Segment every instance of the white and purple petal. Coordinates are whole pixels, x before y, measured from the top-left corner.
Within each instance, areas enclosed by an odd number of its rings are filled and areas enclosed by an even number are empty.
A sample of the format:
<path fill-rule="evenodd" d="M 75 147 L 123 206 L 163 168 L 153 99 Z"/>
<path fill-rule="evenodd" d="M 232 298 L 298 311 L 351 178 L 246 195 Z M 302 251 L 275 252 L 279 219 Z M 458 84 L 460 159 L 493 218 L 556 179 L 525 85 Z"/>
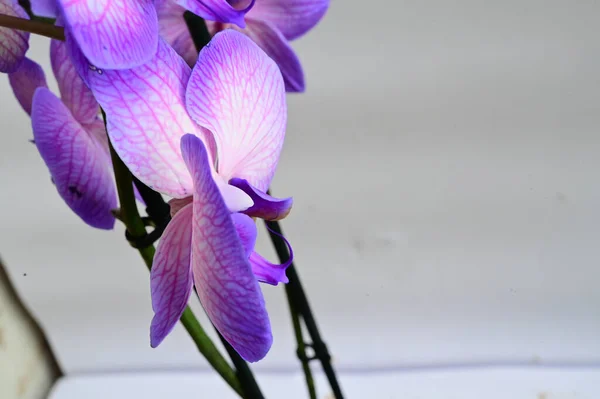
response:
<path fill-rule="evenodd" d="M 251 10 L 254 5 L 254 0 L 176 0 L 181 6 L 195 14 L 207 20 L 225 23 L 231 23 L 243 28 L 245 27 L 244 15 Z"/>
<path fill-rule="evenodd" d="M 183 198 L 192 194 L 193 190 L 192 180 L 181 156 L 180 139 L 186 133 L 204 134 L 189 117 L 184 105 L 185 88 L 190 74 L 190 68 L 185 62 L 170 46 L 160 38 L 158 52 L 146 65 L 126 70 L 104 70 L 89 66 L 86 60 L 75 46 L 71 46 L 72 56 L 77 69 L 107 115 L 107 129 L 113 145 L 117 153 L 136 177 L 153 189 L 176 198 Z"/>
<path fill-rule="evenodd" d="M 193 209 L 192 204 L 188 203 L 175 215 L 166 228 L 158 245 L 156 254 L 154 258 L 150 276 L 152 305 L 155 314 L 152 320 L 150 331 L 151 347 L 157 347 L 172 330 L 186 308 L 193 284 L 191 262 L 192 222 Z"/>
<path fill-rule="evenodd" d="M 84 54 L 91 63 L 98 68 L 117 69 L 131 68 L 149 61 L 156 54 L 158 39 L 158 22 L 153 0 L 59 0 L 67 26 Z"/>
<path fill-rule="evenodd" d="M 13 72 L 8 74 L 9 82 L 18 101 L 24 110 L 29 114 L 31 114 L 32 101 L 35 90 L 39 87 L 47 87 L 47 84 L 43 70 L 39 64 L 25 57 L 18 69 Z"/>
<path fill-rule="evenodd" d="M 278 65 L 284 80 L 286 92 L 305 92 L 305 86 L 304 73 L 299 59 L 287 40 L 280 31 L 267 22 L 248 18 L 247 21 L 247 27 L 243 31 L 270 56 Z"/>
<path fill-rule="evenodd" d="M 5 27 L 0 27 L 0 72 L 4 73 L 8 73 L 16 71 L 23 61 L 25 54 L 29 47 L 28 40 L 31 33 Z M 27 19 L 29 19 L 29 17 L 23 8 L 17 2 L 17 0 L 0 0 L 0 14 Z"/>
<path fill-rule="evenodd" d="M 215 35 L 210 44 L 202 49 L 189 81 L 186 93 L 186 103 L 189 114 L 199 125 L 211 131 L 214 136 L 218 153 L 218 173 L 226 180 L 235 177 L 246 179 L 259 190 L 266 191 L 273 177 L 282 147 L 285 134 L 287 112 L 283 79 L 277 66 L 271 58 L 244 34 L 230 28 Z"/>
<path fill-rule="evenodd" d="M 272 344 L 271 328 L 262 293 L 247 258 L 246 252 L 239 238 L 229 212 L 214 181 L 206 150 L 201 140 L 191 135 L 185 135 L 181 142 L 183 157 L 194 179 L 192 251 L 192 265 L 194 282 L 201 302 L 211 321 L 222 335 L 243 358 L 251 362 L 258 361 L 266 355 Z"/>
<path fill-rule="evenodd" d="M 68 205 L 83 221 L 92 226 L 103 229 L 112 229 L 116 221 L 110 211 L 117 207 L 117 198 L 111 170 L 102 148 L 74 118 L 67 107 L 53 94 L 47 88 L 39 87 L 34 94 L 31 117 L 35 143 L 43 159 L 49 170 L 58 192 Z"/>
<path fill-rule="evenodd" d="M 303 35 L 317 24 L 324 16 L 329 6 L 330 0 L 259 0 L 247 15 L 248 18 L 256 19 L 265 21 L 271 24 L 278 30 L 289 40 L 293 40 Z"/>
<path fill-rule="evenodd" d="M 289 214 L 293 205 L 293 200 L 291 197 L 280 199 L 273 197 L 262 191 L 258 190 L 250 185 L 247 180 L 236 178 L 229 180 L 229 184 L 240 189 L 250 196 L 253 202 L 252 206 L 243 211 L 246 215 L 272 221 L 284 219 Z"/>
<path fill-rule="evenodd" d="M 257 229 L 256 224 L 252 218 L 244 214 L 238 213 L 231 214 L 231 218 L 241 243 L 245 251 L 247 257 L 249 257 L 254 250 L 257 238 Z"/>
<path fill-rule="evenodd" d="M 52 39 L 50 49 L 50 56 L 52 68 L 57 81 L 63 103 L 68 107 L 75 118 L 82 124 L 94 122 L 97 118 L 100 111 L 99 106 L 91 91 L 83 81 L 76 70 L 69 56 L 67 46 L 64 42 Z"/>

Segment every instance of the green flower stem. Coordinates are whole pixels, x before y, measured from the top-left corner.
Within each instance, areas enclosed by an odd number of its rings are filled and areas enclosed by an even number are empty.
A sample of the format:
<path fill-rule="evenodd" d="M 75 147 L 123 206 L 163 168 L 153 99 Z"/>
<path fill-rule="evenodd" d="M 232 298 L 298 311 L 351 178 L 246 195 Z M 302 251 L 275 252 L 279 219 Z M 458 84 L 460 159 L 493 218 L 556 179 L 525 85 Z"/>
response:
<path fill-rule="evenodd" d="M 147 235 L 143 220 L 138 211 L 133 189 L 133 182 L 131 173 L 116 153 L 111 144 L 110 148 L 120 204 L 119 218 L 125 225 L 129 234 L 134 238 Z M 243 398 L 243 393 L 237 376 L 235 372 L 223 357 L 206 333 L 190 308 L 186 307 L 180 320 L 201 353 L 227 383 L 239 396 Z M 154 245 L 138 249 L 146 265 L 150 271 L 155 251 Z"/>
<path fill-rule="evenodd" d="M 310 399 L 317 399 L 316 389 L 309 363 L 309 360 L 306 354 L 306 346 L 303 335 L 300 320 L 300 316 L 294 303 L 290 285 L 286 285 L 285 288 L 293 326 L 297 343 L 297 354 L 301 361 L 306 381 L 308 391 Z"/>

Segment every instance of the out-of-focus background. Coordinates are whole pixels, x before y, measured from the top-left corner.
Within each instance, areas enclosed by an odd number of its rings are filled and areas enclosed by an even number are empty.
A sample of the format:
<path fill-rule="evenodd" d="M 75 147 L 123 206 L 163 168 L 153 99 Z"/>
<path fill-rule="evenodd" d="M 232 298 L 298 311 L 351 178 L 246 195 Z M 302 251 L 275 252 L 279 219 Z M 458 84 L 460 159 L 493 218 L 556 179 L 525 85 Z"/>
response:
<path fill-rule="evenodd" d="M 285 146 L 273 186 L 274 194 L 295 197 L 295 208 L 282 225 L 296 253 L 298 269 L 349 398 L 378 397 L 598 398 L 600 375 L 600 208 L 600 39 L 598 33 L 599 4 L 591 1 L 383 1 L 334 0 L 327 16 L 318 27 L 294 44 L 307 74 L 307 94 L 289 96 L 289 124 Z M 32 137 L 29 119 L 19 107 L 4 76 L 0 78 L 0 185 L 0 253 L 19 291 L 42 324 L 69 380 L 54 393 L 54 398 L 113 397 L 128 388 L 152 398 L 187 387 L 198 397 L 227 397 L 227 388 L 214 376 L 179 325 L 158 349 L 149 348 L 148 329 L 152 314 L 147 270 L 136 252 L 127 245 L 120 225 L 110 233 L 86 227 L 60 199 L 34 146 L 27 141 Z M 276 340 L 267 359 L 253 366 L 270 397 L 306 397 L 283 288 L 263 286 Z M 49 75 L 48 40 L 33 38 L 29 56 L 44 65 Z M 259 250 L 275 259 L 264 230 L 260 231 Z M 322 382 L 319 398 L 330 392 Z"/>

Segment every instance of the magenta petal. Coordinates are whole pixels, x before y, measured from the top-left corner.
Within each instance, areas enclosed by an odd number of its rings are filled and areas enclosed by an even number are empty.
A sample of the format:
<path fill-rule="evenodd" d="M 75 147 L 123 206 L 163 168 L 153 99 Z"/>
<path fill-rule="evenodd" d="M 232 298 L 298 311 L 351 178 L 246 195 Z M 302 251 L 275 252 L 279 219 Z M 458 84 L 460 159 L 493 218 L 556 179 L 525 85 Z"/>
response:
<path fill-rule="evenodd" d="M 100 110 L 98 104 L 90 90 L 80 77 L 68 54 L 67 46 L 63 41 L 51 40 L 50 53 L 51 63 L 54 74 L 57 80 L 63 103 L 68 107 L 75 118 L 81 123 L 90 123 L 97 119 Z"/>
<path fill-rule="evenodd" d="M 194 281 L 200 300 L 213 324 L 223 336 L 244 359 L 253 362 L 262 359 L 271 347 L 272 339 L 270 324 L 263 297 L 227 208 L 213 179 L 206 150 L 201 140 L 191 135 L 184 135 L 181 145 L 184 159 L 194 179 L 192 254 L 192 265 Z"/>
<path fill-rule="evenodd" d="M 185 9 L 173 0 L 156 0 L 155 5 L 158 16 L 160 35 L 190 66 L 194 65 L 198 56 L 198 52 L 193 41 L 186 23 L 183 17 Z"/>
<path fill-rule="evenodd" d="M 245 251 L 247 257 L 249 257 L 253 251 L 256 243 L 257 237 L 257 229 L 256 224 L 252 218 L 244 214 L 238 213 L 232 213 L 231 216 L 232 221 L 236 230 L 241 243 Z"/>
<path fill-rule="evenodd" d="M 276 64 L 251 40 L 243 34 L 230 28 L 215 35 L 210 44 L 202 49 L 189 81 L 186 93 L 186 103 L 188 112 L 197 123 L 213 133 L 218 149 L 218 172 L 226 181 L 235 176 L 246 179 L 254 186 L 264 191 L 268 188 L 276 167 L 283 143 L 285 133 L 287 113 L 283 80 Z"/>
<path fill-rule="evenodd" d="M 177 2 L 186 9 L 203 18 L 212 21 L 224 23 L 231 23 L 237 25 L 241 28 L 245 28 L 244 15 L 254 6 L 254 0 L 177 0 Z"/>
<path fill-rule="evenodd" d="M 271 24 L 285 36 L 288 40 L 292 40 L 301 36 L 314 27 L 321 19 L 325 14 L 329 6 L 330 0 L 259 0 L 248 14 L 248 18 L 263 20 Z"/>
<path fill-rule="evenodd" d="M 305 88 L 304 74 L 302 67 L 298 58 L 286 39 L 280 32 L 267 22 L 247 18 L 247 28 L 243 31 L 256 43 L 276 62 L 279 67 L 285 83 L 285 88 L 287 92 L 304 92 Z"/>
<path fill-rule="evenodd" d="M 57 0 L 30 0 L 31 9 L 33 13 L 37 16 L 51 18 L 56 18 L 58 14 L 58 7 Z"/>
<path fill-rule="evenodd" d="M 131 68 L 142 64 L 150 60 L 156 54 L 158 39 L 158 27 L 157 16 L 153 0 L 59 0 L 67 25 L 82 51 L 91 63 L 98 68 L 118 69 Z"/>
<path fill-rule="evenodd" d="M 193 209 L 192 204 L 188 204 L 175 215 L 166 228 L 158 245 L 151 271 L 151 289 L 152 305 L 155 315 L 152 321 L 150 330 L 151 346 L 156 348 L 172 330 L 184 311 L 190 295 L 192 286 L 191 253 L 192 231 L 192 221 Z"/>
<path fill-rule="evenodd" d="M 288 283 L 289 281 L 285 273 L 287 268 L 292 262 L 292 256 L 285 264 L 273 264 L 256 252 L 253 251 L 250 256 L 249 259 L 253 272 L 258 281 L 275 286 L 279 283 Z"/>
<path fill-rule="evenodd" d="M 293 199 L 290 197 L 283 199 L 278 199 L 271 196 L 266 193 L 256 189 L 249 184 L 247 180 L 236 178 L 229 180 L 229 184 L 242 190 L 252 198 L 254 205 L 242 212 L 250 216 L 261 218 L 265 220 L 280 220 L 284 218 L 290 213 L 293 203 Z"/>
<path fill-rule="evenodd" d="M 16 71 L 8 74 L 10 84 L 16 97 L 20 104 L 27 113 L 31 115 L 31 109 L 34 92 L 39 87 L 47 87 L 45 75 L 39 64 L 25 57 L 24 60 Z"/>
<path fill-rule="evenodd" d="M 111 171 L 105 155 L 99 145 L 74 118 L 66 106 L 53 94 L 46 88 L 41 87 L 36 90 L 33 98 L 32 111 L 31 117 L 35 143 L 51 174 L 53 180 L 59 193 L 71 209 L 89 225 L 103 229 L 113 229 L 115 220 L 110 211 L 117 207 L 116 193 Z"/>
<path fill-rule="evenodd" d="M 175 52 L 172 48 L 161 39 L 156 57 L 143 66 L 126 70 L 102 70 L 90 67 L 85 59 L 75 46 L 69 47 L 77 69 L 106 113 L 108 122 L 108 132 L 115 150 L 135 176 L 153 189 L 176 198 L 181 198 L 191 195 L 193 190 L 192 180 L 181 156 L 180 139 L 186 132 L 203 134 L 189 117 L 184 105 L 184 96 L 186 84 L 190 74 L 190 68 Z M 68 35 L 66 44 L 72 44 Z"/>
<path fill-rule="evenodd" d="M 4 27 L 0 27 L 0 72 L 5 73 L 15 72 L 22 62 L 29 47 L 28 41 L 30 34 L 26 32 Z M 0 0 L 0 14 L 29 19 L 29 17 L 23 8 L 17 2 L 17 0 Z"/>

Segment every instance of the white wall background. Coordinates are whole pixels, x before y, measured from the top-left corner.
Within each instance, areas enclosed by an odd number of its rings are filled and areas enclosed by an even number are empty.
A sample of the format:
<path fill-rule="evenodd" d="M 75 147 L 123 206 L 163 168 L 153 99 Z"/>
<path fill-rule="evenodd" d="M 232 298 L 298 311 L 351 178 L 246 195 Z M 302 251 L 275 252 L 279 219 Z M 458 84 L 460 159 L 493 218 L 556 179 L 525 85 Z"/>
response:
<path fill-rule="evenodd" d="M 600 244 L 600 181 L 600 74 L 599 3 L 590 1 L 383 1 L 334 0 L 329 14 L 318 28 L 295 44 L 307 73 L 308 93 L 289 97 L 289 123 L 287 139 L 274 186 L 275 194 L 295 196 L 295 208 L 283 226 L 296 251 L 298 268 L 338 368 L 344 371 L 378 370 L 457 365 L 600 365 Z M 111 233 L 89 229 L 61 202 L 35 149 L 27 140 L 32 137 L 28 118 L 11 95 L 5 76 L 0 79 L 0 156 L 0 251 L 17 286 L 43 324 L 66 372 L 202 368 L 206 366 L 180 327 L 156 351 L 148 346 L 148 328 L 151 317 L 148 274 L 136 252 L 127 246 L 121 226 Z M 255 369 L 295 372 L 298 368 L 283 289 L 264 286 L 275 335 L 273 350 Z M 49 69 L 47 40 L 33 40 L 30 55 Z M 258 247 L 274 259 L 265 233 Z"/>

